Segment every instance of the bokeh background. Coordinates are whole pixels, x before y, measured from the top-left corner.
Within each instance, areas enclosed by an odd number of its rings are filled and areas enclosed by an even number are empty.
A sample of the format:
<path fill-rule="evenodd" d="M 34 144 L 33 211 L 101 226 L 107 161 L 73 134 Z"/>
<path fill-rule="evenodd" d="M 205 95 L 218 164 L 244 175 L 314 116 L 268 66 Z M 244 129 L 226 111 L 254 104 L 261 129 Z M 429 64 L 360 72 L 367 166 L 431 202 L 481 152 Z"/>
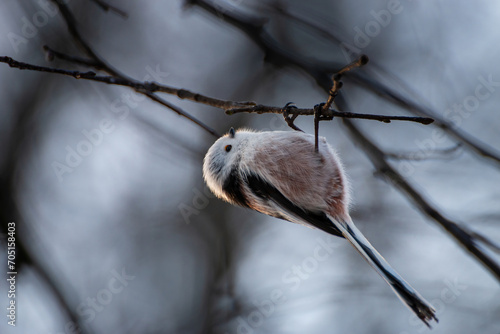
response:
<path fill-rule="evenodd" d="M 17 327 L 8 326 L 5 315 L 0 322 L 0 333 L 72 333 L 76 331 L 62 305 L 66 304 L 79 318 L 82 333 L 424 333 L 430 331 L 402 305 L 388 287 L 345 240 L 229 205 L 211 196 L 203 183 L 201 169 L 203 156 L 215 138 L 191 122 L 127 89 L 62 76 L 17 70 L 0 63 L 0 98 L 2 102 L 0 126 L 0 160 L 2 171 L 2 221 L 17 220 L 17 238 L 23 242 L 36 266 L 26 264 L 17 277 Z M 370 57 L 370 63 L 358 71 L 432 110 L 500 155 L 500 99 L 499 36 L 500 8 L 495 1 L 264 1 L 245 0 L 215 1 L 220 16 L 180 1 L 108 1 L 128 13 L 128 19 L 101 9 L 93 1 L 67 0 L 83 36 L 108 63 L 133 78 L 157 82 L 219 98 L 282 106 L 291 101 L 304 108 L 326 101 L 327 95 L 307 72 L 283 64 L 266 62 L 263 51 L 241 31 L 220 19 L 226 12 L 267 17 L 266 29 L 289 50 L 310 58 L 311 63 L 347 63 L 349 56 L 329 32 Z M 354 202 L 351 211 L 354 221 L 386 259 L 427 299 L 437 307 L 439 320 L 432 333 L 500 333 L 500 282 L 378 173 L 339 120 L 321 123 L 321 133 L 337 149 L 349 174 Z M 395 158 L 391 163 L 445 216 L 500 243 L 500 164 L 475 154 L 443 134 L 439 128 L 404 122 L 383 123 L 357 120 L 362 132 Z M 48 63 L 42 51 L 43 44 L 72 55 L 81 55 L 51 1 L 0 2 L 0 55 L 35 64 L 81 70 L 88 69 L 58 60 Z M 164 97 L 223 134 L 228 128 L 245 126 L 260 130 L 289 130 L 280 115 L 226 115 L 220 110 L 167 96 Z M 346 78 L 342 93 L 352 112 L 408 116 L 407 110 L 391 104 Z M 65 303 L 61 302 L 36 268 L 44 268 Z M 312 117 L 300 117 L 295 124 L 312 133 Z M 2 278 L 0 299 L 4 314 L 7 306 L 7 286 Z M 2 251 L 0 266 L 6 269 L 6 254 Z M 87 155 L 74 158 L 79 149 Z"/>

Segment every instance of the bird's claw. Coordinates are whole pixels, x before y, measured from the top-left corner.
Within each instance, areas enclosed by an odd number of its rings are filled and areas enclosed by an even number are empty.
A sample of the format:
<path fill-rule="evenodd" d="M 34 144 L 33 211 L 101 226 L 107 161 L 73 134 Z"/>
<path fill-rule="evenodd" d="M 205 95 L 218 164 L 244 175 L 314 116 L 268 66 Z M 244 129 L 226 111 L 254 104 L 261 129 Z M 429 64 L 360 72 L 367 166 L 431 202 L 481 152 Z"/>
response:
<path fill-rule="evenodd" d="M 294 123 L 295 120 L 298 116 L 298 114 L 292 114 L 290 113 L 291 109 L 297 109 L 297 108 L 293 102 L 288 102 L 283 108 L 283 115 L 284 119 L 288 126 L 295 130 L 296 131 L 304 132 L 304 131 L 297 127 Z"/>

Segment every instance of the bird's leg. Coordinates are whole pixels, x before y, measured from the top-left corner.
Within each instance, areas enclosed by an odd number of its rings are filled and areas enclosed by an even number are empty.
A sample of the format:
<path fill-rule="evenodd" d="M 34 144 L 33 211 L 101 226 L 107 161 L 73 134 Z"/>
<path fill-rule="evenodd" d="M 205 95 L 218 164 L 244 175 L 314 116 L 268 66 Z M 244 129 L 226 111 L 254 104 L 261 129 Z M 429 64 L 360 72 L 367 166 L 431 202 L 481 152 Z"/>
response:
<path fill-rule="evenodd" d="M 314 121 L 315 141 L 315 152 L 318 152 L 319 150 L 318 137 L 319 139 L 319 123 L 320 121 L 331 120 L 333 119 L 333 116 L 327 116 L 323 115 L 324 107 L 325 107 L 325 103 L 321 103 L 314 106 Z"/>
<path fill-rule="evenodd" d="M 283 116 L 287 125 L 296 131 L 305 132 L 299 128 L 294 124 L 294 120 L 298 117 L 298 114 L 291 114 L 290 111 L 292 109 L 297 109 L 293 102 L 288 102 L 283 108 Z"/>

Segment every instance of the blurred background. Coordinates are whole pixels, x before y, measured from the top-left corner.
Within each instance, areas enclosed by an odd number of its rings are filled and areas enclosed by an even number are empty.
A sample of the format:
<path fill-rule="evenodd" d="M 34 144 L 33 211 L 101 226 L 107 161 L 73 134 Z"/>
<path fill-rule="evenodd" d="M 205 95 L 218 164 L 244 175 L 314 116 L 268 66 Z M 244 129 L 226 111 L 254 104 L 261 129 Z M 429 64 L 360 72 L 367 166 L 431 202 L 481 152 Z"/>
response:
<path fill-rule="evenodd" d="M 0 63 L 1 133 L 0 145 L 2 233 L 7 221 L 16 221 L 18 242 L 26 246 L 28 261 L 17 274 L 17 327 L 8 326 L 5 315 L 0 323 L 0 333 L 388 333 L 424 333 L 429 331 L 395 296 L 388 286 L 345 240 L 223 203 L 212 196 L 202 181 L 202 158 L 216 138 L 198 126 L 129 89 L 50 74 L 14 69 Z M 326 101 L 327 95 L 311 74 L 317 64 L 348 64 L 358 53 L 368 54 L 371 63 L 355 72 L 385 86 L 440 116 L 500 156 L 500 80 L 498 30 L 500 8 L 496 2 L 442 1 L 279 1 L 233 0 L 209 2 L 217 11 L 211 13 L 196 5 L 186 6 L 184 1 L 108 1 L 128 14 L 128 18 L 104 10 L 93 1 L 67 1 L 84 39 L 111 65 L 136 80 L 154 81 L 223 99 L 282 106 L 291 101 L 304 108 Z M 340 119 L 321 123 L 321 134 L 337 149 L 349 174 L 354 202 L 350 212 L 356 224 L 390 264 L 436 307 L 439 320 L 432 333 L 500 333 L 500 281 L 428 217 L 419 212 L 408 198 L 380 176 Z M 355 124 L 386 153 L 393 155 L 392 165 L 446 217 L 500 243 L 500 162 L 478 155 L 437 127 L 405 122 L 382 123 L 356 119 Z M 48 63 L 41 48 L 45 45 L 67 54 L 82 56 L 52 1 L 0 2 L 0 54 L 33 64 L 85 71 L 89 68 L 58 60 Z M 280 115 L 240 114 L 228 117 L 220 110 L 166 95 L 162 96 L 222 134 L 232 127 L 248 127 L 259 130 L 289 130 Z M 253 24 L 266 17 L 264 28 L 286 51 L 304 57 L 313 69 L 309 72 L 268 56 L 254 41 L 228 21 L 226 15 L 250 17 Z M 351 112 L 409 116 L 408 111 L 371 92 L 347 77 L 341 92 Z M 312 117 L 300 117 L 295 124 L 312 134 Z M 8 286 L 2 278 L 0 301 L 6 315 Z M 7 255 L 2 249 L 1 268 L 6 268 Z M 76 327 L 68 316 L 68 311 L 79 319 Z M 500 256 L 484 249 L 498 263 Z"/>

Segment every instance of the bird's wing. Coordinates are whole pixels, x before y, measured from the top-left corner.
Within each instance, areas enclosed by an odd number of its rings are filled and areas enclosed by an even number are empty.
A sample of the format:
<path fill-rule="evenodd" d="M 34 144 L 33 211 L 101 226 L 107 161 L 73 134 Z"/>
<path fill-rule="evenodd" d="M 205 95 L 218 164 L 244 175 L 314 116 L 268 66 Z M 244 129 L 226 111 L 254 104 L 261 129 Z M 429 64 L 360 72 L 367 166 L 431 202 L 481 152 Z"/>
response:
<path fill-rule="evenodd" d="M 281 219 L 290 220 L 288 217 L 292 216 L 294 218 L 294 222 L 300 221 L 305 224 L 322 230 L 328 233 L 336 236 L 343 237 L 342 233 L 338 229 L 331 221 L 324 212 L 315 212 L 309 211 L 294 204 L 275 187 L 265 180 L 254 174 L 250 173 L 243 176 L 243 181 L 252 193 L 256 197 L 269 207 L 267 212 L 265 206 L 262 208 L 252 208 L 264 213 Z M 278 210 L 273 210 L 274 207 L 278 207 Z"/>

